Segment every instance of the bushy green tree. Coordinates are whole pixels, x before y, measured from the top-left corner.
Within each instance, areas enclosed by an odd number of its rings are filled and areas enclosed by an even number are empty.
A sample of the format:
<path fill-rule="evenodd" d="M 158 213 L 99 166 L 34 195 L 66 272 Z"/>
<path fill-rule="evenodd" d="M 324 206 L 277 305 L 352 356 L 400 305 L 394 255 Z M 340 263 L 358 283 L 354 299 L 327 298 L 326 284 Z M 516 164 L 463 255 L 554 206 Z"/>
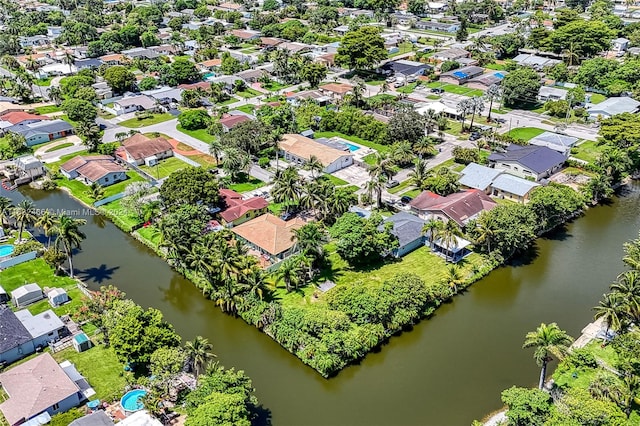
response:
<path fill-rule="evenodd" d="M 363 218 L 354 213 L 346 213 L 336 221 L 329 231 L 330 235 L 336 240 L 336 250 L 341 257 L 351 264 L 366 264 L 374 262 L 391 253 L 392 250 L 398 247 L 398 239 L 390 233 L 393 226 L 391 223 L 385 223 L 382 227 L 382 231 L 377 228 L 382 225 L 382 217 L 375 215 L 368 219 Z"/>
<path fill-rule="evenodd" d="M 378 28 L 370 26 L 364 26 L 357 29 L 347 32 L 343 38 L 339 47 L 335 58 L 336 64 L 348 66 L 350 70 L 359 69 L 370 69 L 376 67 L 381 60 L 387 59 L 388 55 L 387 51 L 384 46 L 384 41 Z"/>
<path fill-rule="evenodd" d="M 502 98 L 506 106 L 515 106 L 531 104 L 537 102 L 537 97 L 541 84 L 540 77 L 533 69 L 524 67 L 525 68 L 519 68 L 505 76 L 502 83 L 503 93 Z"/>
<path fill-rule="evenodd" d="M 164 182 L 160 189 L 160 195 L 165 206 L 172 209 L 185 205 L 195 205 L 214 206 L 218 201 L 218 183 L 213 175 L 203 168 L 193 167 L 187 167 L 172 173 Z"/>
<path fill-rule="evenodd" d="M 520 388 L 514 386 L 502 392 L 502 402 L 507 406 L 508 410 L 506 414 L 510 425 L 519 426 L 543 426 L 552 409 L 552 400 L 550 395 L 546 391 L 535 389 Z"/>
<path fill-rule="evenodd" d="M 62 108 L 66 113 L 70 120 L 81 122 L 93 122 L 97 116 L 97 109 L 91 102 L 79 99 L 68 99 L 62 103 Z"/>
<path fill-rule="evenodd" d="M 211 118 L 205 110 L 192 110 L 183 112 L 178 118 L 178 122 L 185 130 L 189 130 L 206 129 L 211 123 Z"/>
<path fill-rule="evenodd" d="M 103 76 L 105 80 L 113 90 L 117 93 L 122 93 L 131 90 L 136 80 L 135 75 L 124 66 L 117 65 L 107 68 L 104 72 Z"/>

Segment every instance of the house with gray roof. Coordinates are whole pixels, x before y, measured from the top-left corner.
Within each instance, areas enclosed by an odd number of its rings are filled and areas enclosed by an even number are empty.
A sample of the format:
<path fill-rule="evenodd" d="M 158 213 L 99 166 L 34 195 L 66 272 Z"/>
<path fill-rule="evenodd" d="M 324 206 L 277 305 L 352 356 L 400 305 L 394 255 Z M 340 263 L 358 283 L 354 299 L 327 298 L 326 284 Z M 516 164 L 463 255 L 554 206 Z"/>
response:
<path fill-rule="evenodd" d="M 535 137 L 529 141 L 529 145 L 545 146 L 568 157 L 572 148 L 577 142 L 579 138 L 547 131 Z"/>
<path fill-rule="evenodd" d="M 620 96 L 622 97 L 611 97 L 600 103 L 596 104 L 587 104 L 587 110 L 591 118 L 596 118 L 600 117 L 607 118 L 627 112 L 629 113 L 633 113 L 637 112 L 640 106 L 640 102 L 628 97 Z"/>
<path fill-rule="evenodd" d="M 16 316 L 29 333 L 36 348 L 41 347 L 46 347 L 51 342 L 58 340 L 65 329 L 65 325 L 57 315 L 51 309 L 36 315 L 32 315 L 27 309 L 15 312 Z"/>
<path fill-rule="evenodd" d="M 185 90 L 181 88 L 177 88 L 163 87 L 163 88 L 147 91 L 145 91 L 142 93 L 153 98 L 160 104 L 165 105 L 171 103 L 179 103 L 182 99 L 182 94 Z"/>
<path fill-rule="evenodd" d="M 492 183 L 496 177 L 503 173 L 501 170 L 484 166 L 474 163 L 469 163 L 461 172 L 461 176 L 459 179 L 459 183 L 464 187 L 471 189 L 477 189 L 486 193 L 489 194 Z"/>
<path fill-rule="evenodd" d="M 398 238 L 399 247 L 392 251 L 392 255 L 397 258 L 401 257 L 418 248 L 423 245 L 425 240 L 422 229 L 426 221 L 410 213 L 404 212 L 399 212 L 385 219 L 378 229 L 384 230 L 384 224 L 389 223 L 393 224 L 392 234 Z"/>
<path fill-rule="evenodd" d="M 145 95 L 140 95 L 138 96 L 126 97 L 114 102 L 113 108 L 116 113 L 116 115 L 120 115 L 132 112 L 145 110 L 150 111 L 154 110 L 158 107 L 155 99 L 149 96 Z"/>
<path fill-rule="evenodd" d="M 528 200 L 532 190 L 540 186 L 539 184 L 507 173 L 502 173 L 494 179 L 491 185 L 491 195 L 498 198 L 507 199 L 524 203 Z"/>
<path fill-rule="evenodd" d="M 553 87 L 546 86 L 542 86 L 539 90 L 537 97 L 539 101 L 544 102 L 551 101 L 566 100 L 567 94 L 568 94 L 567 90 L 562 89 Z"/>
<path fill-rule="evenodd" d="M 31 335 L 12 310 L 6 306 L 0 306 L 0 365 L 10 364 L 22 358 L 35 352 L 35 349 Z"/>
<path fill-rule="evenodd" d="M 448 83 L 452 84 L 461 85 L 483 74 L 484 70 L 482 67 L 472 66 L 469 66 L 457 69 L 447 72 L 440 74 L 440 81 L 444 83 Z"/>
<path fill-rule="evenodd" d="M 92 413 L 71 422 L 68 426 L 113 426 L 114 424 L 110 417 L 106 414 L 104 410 L 97 410 Z"/>
<path fill-rule="evenodd" d="M 536 70 L 542 70 L 543 68 L 553 66 L 562 62 L 561 60 L 543 57 L 534 54 L 522 53 L 513 58 L 514 62 L 521 66 L 526 66 L 534 68 Z"/>
<path fill-rule="evenodd" d="M 131 59 L 139 58 L 150 59 L 154 59 L 159 57 L 158 53 L 150 49 L 139 47 L 128 49 L 129 50 L 124 50 L 120 53 Z"/>
<path fill-rule="evenodd" d="M 6 128 L 4 132 L 11 132 L 19 134 L 25 137 L 27 147 L 30 147 L 39 144 L 49 142 L 64 137 L 72 135 L 75 132 L 73 126 L 66 121 L 58 119 L 59 120 L 46 120 L 25 124 L 22 123 Z"/>
<path fill-rule="evenodd" d="M 492 167 L 526 179 L 531 179 L 536 182 L 542 179 L 547 178 L 561 169 L 566 159 L 564 155 L 545 146 L 537 146 L 533 145 L 523 146 L 512 144 L 506 148 L 505 152 L 496 152 L 491 154 L 488 158 L 490 166 Z"/>

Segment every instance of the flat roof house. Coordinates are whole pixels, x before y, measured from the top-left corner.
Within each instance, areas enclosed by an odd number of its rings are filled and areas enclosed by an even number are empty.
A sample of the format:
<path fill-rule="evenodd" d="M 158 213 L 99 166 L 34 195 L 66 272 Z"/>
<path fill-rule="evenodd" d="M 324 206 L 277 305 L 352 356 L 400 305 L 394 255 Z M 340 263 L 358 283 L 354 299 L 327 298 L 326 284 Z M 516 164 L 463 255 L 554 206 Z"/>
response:
<path fill-rule="evenodd" d="M 0 375 L 0 384 L 9 397 L 6 401 L 0 404 L 0 409 L 10 426 L 18 425 L 45 412 L 52 416 L 59 413 L 63 413 L 79 405 L 83 397 L 77 384 L 71 380 L 49 353 L 44 353 L 24 363 L 10 369 Z"/>
<path fill-rule="evenodd" d="M 500 85 L 505 76 L 509 73 L 505 71 L 492 71 L 478 76 L 468 80 L 467 87 L 480 90 L 485 91 L 492 85 Z"/>
<path fill-rule="evenodd" d="M 295 243 L 292 239 L 294 230 L 300 228 L 305 225 L 305 221 L 298 217 L 285 221 L 269 213 L 267 213 L 232 228 L 232 231 L 252 248 L 257 251 L 259 255 L 269 262 L 278 262 L 293 254 L 295 250 Z"/>
<path fill-rule="evenodd" d="M 64 120 L 56 119 L 58 120 L 45 120 L 28 124 L 23 123 L 4 129 L 8 132 L 13 132 L 24 136 L 28 147 L 43 143 L 49 142 L 60 138 L 72 135 L 75 132 L 73 126 Z"/>
<path fill-rule="evenodd" d="M 397 74 L 417 76 L 421 76 L 427 73 L 434 67 L 420 62 L 405 60 L 397 60 L 385 63 L 381 68 L 384 72 L 385 71 L 391 72 Z"/>
<path fill-rule="evenodd" d="M 526 66 L 534 68 L 536 70 L 542 70 L 543 68 L 553 66 L 562 62 L 561 60 L 543 57 L 532 54 L 522 53 L 513 58 L 514 62 L 521 66 Z"/>
<path fill-rule="evenodd" d="M 33 315 L 26 309 L 15 312 L 16 316 L 30 334 L 35 348 L 41 347 L 45 347 L 51 342 L 59 339 L 60 334 L 64 332 L 65 326 L 61 320 L 51 309 L 36 315 Z"/>
<path fill-rule="evenodd" d="M 60 172 L 69 179 L 78 179 L 89 185 L 93 183 L 97 183 L 105 187 L 126 179 L 127 177 L 125 169 L 114 161 L 112 157 L 104 155 L 97 155 L 95 156 L 78 156 L 66 162 L 60 166 Z"/>
<path fill-rule="evenodd" d="M 11 296 L 13 304 L 17 307 L 22 307 L 40 300 L 44 298 L 44 294 L 42 290 L 38 284 L 34 283 L 29 283 L 31 284 L 26 284 L 18 288 L 11 292 Z"/>
<path fill-rule="evenodd" d="M 491 185 L 495 178 L 504 172 L 503 171 L 474 163 L 470 163 L 460 172 L 461 176 L 458 181 L 460 185 L 466 188 L 479 190 L 489 194 Z"/>
<path fill-rule="evenodd" d="M 137 96 L 127 97 L 114 102 L 113 108 L 116 113 L 116 115 L 120 115 L 137 111 L 148 110 L 153 110 L 157 108 L 157 104 L 155 99 L 146 95 L 139 95 Z"/>
<path fill-rule="evenodd" d="M 263 197 L 253 197 L 246 199 L 240 194 L 230 189 L 220 189 L 220 196 L 224 206 L 219 215 L 224 225 L 229 226 L 234 226 L 239 225 L 263 214 L 267 212 L 268 203 Z"/>
<path fill-rule="evenodd" d="M 150 49 L 139 47 L 121 51 L 121 53 L 126 57 L 132 59 L 139 58 L 150 59 L 154 59 L 159 57 L 160 55 L 154 51 Z"/>
<path fill-rule="evenodd" d="M 547 131 L 535 137 L 529 141 L 529 145 L 545 146 L 568 157 L 572 147 L 574 147 L 579 139 L 575 137 L 569 136 Z"/>
<path fill-rule="evenodd" d="M 536 182 L 549 177 L 561 169 L 566 159 L 564 155 L 545 146 L 534 146 L 536 145 L 522 146 L 513 144 L 508 146 L 505 152 L 494 152 L 488 158 L 490 166 L 495 168 L 520 177 L 532 179 Z"/>
<path fill-rule="evenodd" d="M 285 134 L 282 137 L 279 147 L 285 159 L 286 160 L 301 166 L 307 163 L 312 157 L 316 157 L 324 167 L 323 172 L 330 173 L 340 170 L 353 164 L 353 155 L 348 151 L 343 151 L 326 145 L 309 138 L 296 134 Z"/>
<path fill-rule="evenodd" d="M 438 61 L 443 62 L 450 60 L 456 60 L 462 58 L 468 58 L 471 53 L 463 49 L 455 48 L 450 48 L 445 50 L 434 53 L 432 56 L 433 59 Z"/>
<path fill-rule="evenodd" d="M 149 166 L 153 166 L 160 160 L 173 156 L 173 147 L 164 137 L 150 138 L 139 133 L 137 133 L 123 141 L 122 146 L 116 152 L 116 156 L 131 164 L 140 165 L 145 164 Z"/>
<path fill-rule="evenodd" d="M 44 120 L 50 120 L 50 118 L 46 116 L 33 114 L 28 113 L 24 111 L 11 111 L 6 113 L 5 113 L 0 116 L 0 128 L 5 128 L 20 124 L 29 124 L 43 121 Z"/>
<path fill-rule="evenodd" d="M 497 206 L 496 202 L 482 191 L 475 189 L 469 189 L 443 197 L 429 191 L 424 191 L 410 202 L 411 210 L 418 214 L 418 216 L 425 220 L 436 219 L 445 222 L 449 220 L 455 221 L 459 226 L 463 227 L 471 220 L 477 218 L 480 213 L 484 211 L 489 211 Z"/>
<path fill-rule="evenodd" d="M 562 100 L 566 100 L 567 94 L 568 94 L 567 90 L 546 86 L 542 86 L 539 90 L 537 97 L 541 102 L 554 101 Z"/>
<path fill-rule="evenodd" d="M 460 27 L 460 22 L 455 22 L 443 23 L 435 21 L 429 21 L 422 20 L 415 22 L 415 28 L 422 30 L 444 32 L 451 33 L 455 33 Z"/>
<path fill-rule="evenodd" d="M 401 257 L 422 246 L 425 240 L 422 230 L 426 221 L 413 214 L 405 212 L 399 212 L 385 219 L 378 229 L 383 230 L 385 223 L 392 223 L 393 227 L 391 233 L 398 238 L 399 247 L 393 250 L 392 255 L 397 258 Z"/>
<path fill-rule="evenodd" d="M 637 101 L 629 97 L 611 97 L 598 104 L 591 104 L 587 105 L 587 109 L 591 118 L 595 118 L 600 117 L 607 118 L 627 112 L 629 113 L 633 113 L 637 112 L 640 106 L 640 102 Z"/>
<path fill-rule="evenodd" d="M 485 72 L 483 68 L 475 66 L 468 66 L 440 74 L 440 80 L 441 82 L 453 84 L 458 85 L 462 85 L 466 83 L 472 79 L 479 76 Z"/>

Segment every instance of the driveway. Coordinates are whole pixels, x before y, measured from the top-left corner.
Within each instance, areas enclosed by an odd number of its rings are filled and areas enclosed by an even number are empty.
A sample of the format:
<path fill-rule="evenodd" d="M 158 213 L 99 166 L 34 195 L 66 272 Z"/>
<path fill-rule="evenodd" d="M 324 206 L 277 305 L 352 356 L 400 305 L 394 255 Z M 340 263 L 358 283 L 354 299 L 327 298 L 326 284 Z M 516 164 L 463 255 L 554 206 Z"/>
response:
<path fill-rule="evenodd" d="M 370 179 L 368 171 L 364 168 L 355 164 L 350 166 L 333 173 L 331 174 L 349 183 L 350 184 L 358 186 L 360 188 L 364 188 L 367 181 Z"/>
<path fill-rule="evenodd" d="M 85 150 L 87 148 L 82 143 L 79 137 L 75 135 L 72 135 L 37 149 L 34 153 L 35 156 L 45 163 L 49 163 L 59 161 L 61 157 L 70 154 Z M 74 143 L 74 145 L 69 147 L 49 152 L 45 152 L 54 147 L 67 143 Z"/>

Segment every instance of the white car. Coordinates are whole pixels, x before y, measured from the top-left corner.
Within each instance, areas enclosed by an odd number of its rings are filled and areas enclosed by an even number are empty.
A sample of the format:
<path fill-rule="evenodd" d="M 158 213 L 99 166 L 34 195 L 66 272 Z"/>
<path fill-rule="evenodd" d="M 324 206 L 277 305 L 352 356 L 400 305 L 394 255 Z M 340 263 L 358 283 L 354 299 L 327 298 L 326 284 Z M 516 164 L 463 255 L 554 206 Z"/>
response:
<path fill-rule="evenodd" d="M 405 82 L 405 81 L 403 78 L 402 80 L 398 80 L 394 83 L 394 87 L 397 88 L 404 86 Z"/>
<path fill-rule="evenodd" d="M 387 84 L 388 83 L 392 83 L 396 81 L 396 77 L 395 76 L 391 76 L 386 79 Z"/>

